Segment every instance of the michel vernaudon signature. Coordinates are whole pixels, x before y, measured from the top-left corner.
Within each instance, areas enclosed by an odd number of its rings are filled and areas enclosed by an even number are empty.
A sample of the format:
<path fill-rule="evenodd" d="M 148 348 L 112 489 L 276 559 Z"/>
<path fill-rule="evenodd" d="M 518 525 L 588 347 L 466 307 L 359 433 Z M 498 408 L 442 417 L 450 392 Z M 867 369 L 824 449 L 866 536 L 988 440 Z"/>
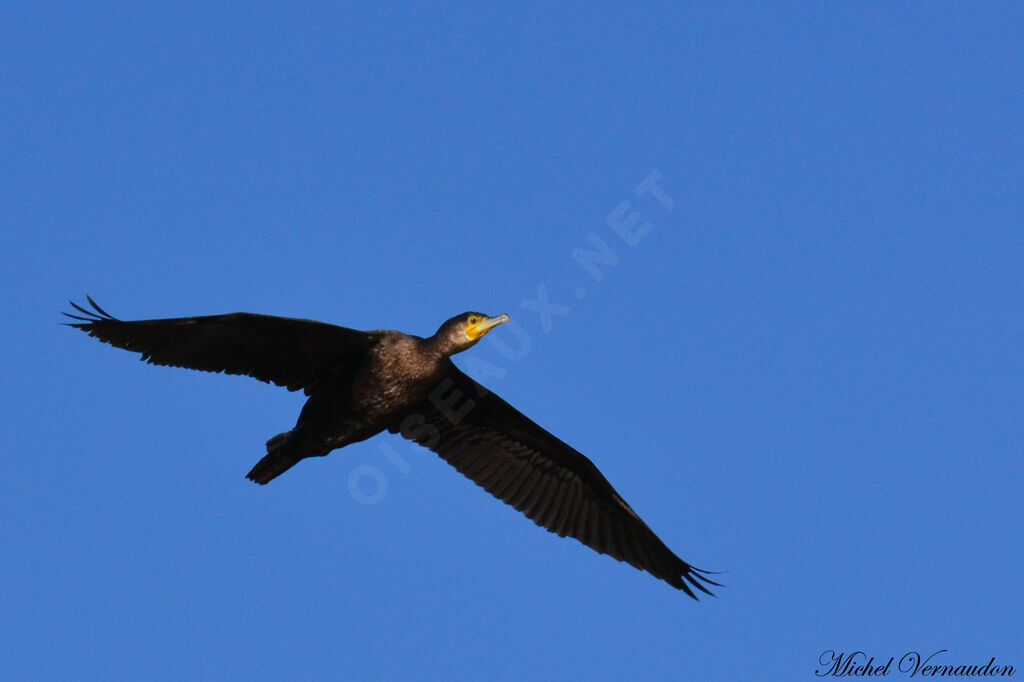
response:
<path fill-rule="evenodd" d="M 925 657 L 915 651 L 908 652 L 899 659 L 894 668 L 895 657 L 891 657 L 883 663 L 875 663 L 875 658 L 861 651 L 857 651 L 849 653 L 826 650 L 819 657 L 818 662 L 821 667 L 815 670 L 815 674 L 820 677 L 884 677 L 895 671 L 910 677 L 1011 677 L 1016 674 L 1013 665 L 996 665 L 994 656 L 985 665 L 963 664 L 946 664 L 941 655 L 949 652 L 944 649 Z"/>

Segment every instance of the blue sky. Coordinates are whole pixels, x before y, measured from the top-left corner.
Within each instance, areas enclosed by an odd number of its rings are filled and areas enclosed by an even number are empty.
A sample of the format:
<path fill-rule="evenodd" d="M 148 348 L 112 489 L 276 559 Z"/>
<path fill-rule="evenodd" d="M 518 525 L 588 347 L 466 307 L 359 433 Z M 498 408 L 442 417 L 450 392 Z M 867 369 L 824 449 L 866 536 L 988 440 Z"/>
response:
<path fill-rule="evenodd" d="M 0 26 L 0 294 L 7 323 L 0 341 L 4 435 L 0 671 L 5 679 L 812 679 L 822 651 L 864 651 L 878 660 L 946 649 L 944 663 L 1024 663 L 1021 496 L 1024 408 L 1022 182 L 1024 178 L 1024 12 L 1019 4 L 650 3 L 630 10 L 596 3 L 480 5 L 119 3 L 13 3 Z M 263 489 L 243 479 L 269 437 L 293 425 L 303 397 L 248 379 L 153 367 L 57 324 L 65 300 L 89 294 L 123 319 L 253 311 L 430 335 L 445 318 L 468 309 L 509 313 L 517 324 L 456 359 L 526 414 L 588 455 L 669 546 L 694 565 L 725 571 L 718 597 L 696 603 L 646 575 L 543 531 L 466 480 L 433 454 L 388 435 L 300 465 Z M 615 254 L 596 280 L 572 255 L 598 239 Z M 608 223 L 635 213 L 645 235 L 629 245 Z M 540 294 L 562 307 L 546 321 L 535 309 Z M 654 172 L 664 196 L 636 191 Z"/>

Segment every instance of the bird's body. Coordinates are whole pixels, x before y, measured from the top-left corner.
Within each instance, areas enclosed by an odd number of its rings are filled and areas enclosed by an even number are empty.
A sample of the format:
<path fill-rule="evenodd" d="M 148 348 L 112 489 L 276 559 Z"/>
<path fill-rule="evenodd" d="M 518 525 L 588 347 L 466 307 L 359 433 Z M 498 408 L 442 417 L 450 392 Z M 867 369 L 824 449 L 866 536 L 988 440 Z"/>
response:
<path fill-rule="evenodd" d="M 121 321 L 105 313 L 90 297 L 91 311 L 71 303 L 81 313 L 71 325 L 115 346 L 137 352 L 150 363 L 249 376 L 307 393 L 308 399 L 294 427 L 267 440 L 267 453 L 246 476 L 264 485 L 305 458 L 324 455 L 387 430 L 432 449 L 470 479 L 550 531 L 574 537 L 595 550 L 631 564 L 694 596 L 693 587 L 710 594 L 703 583 L 718 584 L 671 552 L 612 487 L 591 461 L 460 371 L 449 357 L 475 344 L 488 331 L 509 318 L 470 312 L 449 319 L 428 339 L 389 330 L 359 331 L 313 321 L 242 313 L 203 317 Z"/>
<path fill-rule="evenodd" d="M 305 457 L 325 455 L 332 451 L 369 438 L 381 432 L 425 398 L 430 386 L 436 385 L 444 357 L 425 339 L 391 330 L 366 332 L 367 346 L 328 372 L 311 392 L 294 428 L 267 441 L 268 453 L 247 476 L 256 483 L 265 484 Z"/>

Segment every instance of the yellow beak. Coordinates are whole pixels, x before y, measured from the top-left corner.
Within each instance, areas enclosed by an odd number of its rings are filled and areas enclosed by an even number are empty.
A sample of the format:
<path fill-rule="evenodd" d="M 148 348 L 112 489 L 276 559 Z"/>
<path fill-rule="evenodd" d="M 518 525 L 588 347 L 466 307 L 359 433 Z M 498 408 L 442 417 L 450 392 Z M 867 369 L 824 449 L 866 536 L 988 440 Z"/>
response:
<path fill-rule="evenodd" d="M 506 322 L 510 319 L 507 313 L 498 316 L 485 318 L 474 325 L 468 325 L 465 331 L 466 335 L 472 340 L 476 340 L 480 338 L 490 330 L 500 324 Z"/>

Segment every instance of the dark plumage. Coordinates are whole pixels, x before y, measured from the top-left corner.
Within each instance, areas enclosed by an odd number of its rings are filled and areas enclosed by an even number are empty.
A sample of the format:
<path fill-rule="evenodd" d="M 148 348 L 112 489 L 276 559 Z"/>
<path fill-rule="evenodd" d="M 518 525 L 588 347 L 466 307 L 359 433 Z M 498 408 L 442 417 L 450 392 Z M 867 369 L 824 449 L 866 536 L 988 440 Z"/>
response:
<path fill-rule="evenodd" d="M 69 324 L 113 346 L 140 353 L 143 360 L 154 364 L 244 375 L 307 393 L 308 399 L 294 428 L 268 440 L 267 453 L 246 476 L 264 485 L 306 457 L 319 456 L 387 430 L 433 450 L 471 480 L 553 533 L 572 536 L 595 550 L 644 570 L 695 598 L 694 588 L 711 595 L 704 583 L 718 584 L 674 554 L 648 527 L 589 460 L 460 371 L 448 357 L 472 346 L 488 331 L 508 319 L 469 312 L 450 318 L 428 339 L 388 330 L 360 331 L 314 321 L 244 313 L 200 317 L 129 321 L 116 320 L 87 296 L 93 310 L 71 303 L 80 314 L 64 313 L 79 321 Z"/>

